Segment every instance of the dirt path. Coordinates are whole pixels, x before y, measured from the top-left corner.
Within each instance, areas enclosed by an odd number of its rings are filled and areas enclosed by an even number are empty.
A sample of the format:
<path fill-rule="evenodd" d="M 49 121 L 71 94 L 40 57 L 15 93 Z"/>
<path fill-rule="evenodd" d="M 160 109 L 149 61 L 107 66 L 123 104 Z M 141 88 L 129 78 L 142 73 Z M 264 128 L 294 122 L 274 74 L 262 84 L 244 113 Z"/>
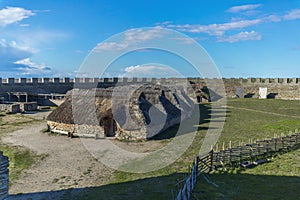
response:
<path fill-rule="evenodd" d="M 8 134 L 3 137 L 2 141 L 8 144 L 24 146 L 34 151 L 38 154 L 46 154 L 47 156 L 43 161 L 39 162 L 21 174 L 18 180 L 14 181 L 9 190 L 10 194 L 23 193 L 30 193 L 54 190 L 59 190 L 67 188 L 82 188 L 107 184 L 112 178 L 112 170 L 108 168 L 93 158 L 89 152 L 84 147 L 79 138 L 72 139 L 61 136 L 49 135 L 46 133 L 41 133 L 41 130 L 45 128 L 45 122 L 40 123 L 32 126 L 27 126 L 20 130 Z"/>

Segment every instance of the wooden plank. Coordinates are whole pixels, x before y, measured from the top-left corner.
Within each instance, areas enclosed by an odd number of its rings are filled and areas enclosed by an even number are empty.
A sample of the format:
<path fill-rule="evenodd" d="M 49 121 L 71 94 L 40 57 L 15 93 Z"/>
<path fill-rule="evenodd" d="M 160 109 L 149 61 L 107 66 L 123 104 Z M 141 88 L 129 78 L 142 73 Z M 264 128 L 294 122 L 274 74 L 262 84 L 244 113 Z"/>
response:
<path fill-rule="evenodd" d="M 68 133 L 69 132 L 60 130 L 54 129 L 52 129 L 51 132 L 65 135 L 68 135 Z"/>

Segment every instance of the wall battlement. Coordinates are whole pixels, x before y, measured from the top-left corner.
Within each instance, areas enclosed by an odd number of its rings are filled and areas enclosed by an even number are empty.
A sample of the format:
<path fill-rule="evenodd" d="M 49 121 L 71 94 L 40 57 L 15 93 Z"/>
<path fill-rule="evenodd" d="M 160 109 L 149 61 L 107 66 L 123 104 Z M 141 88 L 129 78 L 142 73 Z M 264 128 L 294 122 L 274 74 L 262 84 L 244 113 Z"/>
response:
<path fill-rule="evenodd" d="M 161 79 L 153 78 L 116 78 L 118 77 L 112 78 L 70 78 L 66 77 L 64 78 L 10 78 L 4 79 L 0 78 L 0 85 L 29 85 L 52 84 L 63 84 L 86 83 L 90 84 L 107 83 L 154 83 L 152 82 L 168 83 L 181 82 L 182 80 L 186 80 L 198 82 L 212 82 L 220 79 L 212 78 L 195 78 L 191 77 L 185 78 L 159 78 Z M 262 84 L 290 84 L 294 85 L 296 84 L 300 84 L 300 78 L 246 78 L 248 79 L 242 78 L 223 78 L 224 83 L 230 83 L 253 84 L 257 83 Z"/>
<path fill-rule="evenodd" d="M 65 94 L 74 88 L 88 89 L 91 88 L 105 88 L 118 85 L 137 84 L 145 84 L 150 83 L 166 85 L 183 85 L 189 83 L 194 89 L 198 90 L 207 87 L 219 95 L 225 89 L 227 97 L 232 97 L 236 95 L 236 89 L 241 87 L 246 97 L 258 97 L 259 91 L 259 87 L 264 87 L 268 88 L 268 93 L 275 98 L 282 99 L 300 99 L 300 78 L 224 78 L 220 79 L 214 78 L 195 78 L 191 77 L 187 78 L 70 78 L 66 77 L 64 78 L 10 78 L 4 79 L 0 78 L 0 97 L 7 96 L 8 93 L 13 92 L 25 92 L 31 95 L 55 93 L 61 94 Z"/>

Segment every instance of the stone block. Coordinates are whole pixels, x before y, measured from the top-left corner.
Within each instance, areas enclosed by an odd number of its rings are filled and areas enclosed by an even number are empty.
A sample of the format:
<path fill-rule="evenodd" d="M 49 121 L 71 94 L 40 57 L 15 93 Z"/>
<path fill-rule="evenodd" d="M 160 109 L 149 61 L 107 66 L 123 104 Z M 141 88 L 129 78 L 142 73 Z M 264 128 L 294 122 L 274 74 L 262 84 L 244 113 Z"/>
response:
<path fill-rule="evenodd" d="M 47 84 L 51 83 L 50 82 L 50 78 L 42 78 L 42 83 Z"/>
<path fill-rule="evenodd" d="M 259 99 L 266 99 L 267 97 L 267 91 L 268 91 L 266 87 L 259 87 Z"/>
<path fill-rule="evenodd" d="M 99 78 L 93 78 L 93 83 L 94 83 L 98 84 L 99 82 Z"/>
<path fill-rule="evenodd" d="M 27 79 L 25 78 L 19 78 L 19 83 L 23 85 L 25 85 L 27 83 Z"/>
<path fill-rule="evenodd" d="M 236 87 L 236 97 L 240 98 L 244 98 L 244 88 L 242 87 Z"/>
<path fill-rule="evenodd" d="M 8 78 L 8 84 L 12 84 L 11 85 L 15 83 L 15 79 L 13 78 Z"/>
<path fill-rule="evenodd" d="M 78 84 L 80 83 L 80 78 L 76 77 L 75 79 L 75 83 Z"/>
<path fill-rule="evenodd" d="M 85 78 L 83 79 L 84 83 L 90 83 L 90 78 Z"/>
<path fill-rule="evenodd" d="M 66 77 L 63 79 L 63 82 L 67 84 L 70 83 L 70 78 Z"/>
<path fill-rule="evenodd" d="M 30 81 L 32 84 L 38 84 L 38 78 L 31 78 Z"/>
<path fill-rule="evenodd" d="M 59 78 L 55 78 L 53 79 L 54 83 L 55 84 L 59 84 L 60 83 L 60 79 Z"/>
<path fill-rule="evenodd" d="M 116 77 L 113 78 L 113 83 L 118 83 L 118 78 Z"/>

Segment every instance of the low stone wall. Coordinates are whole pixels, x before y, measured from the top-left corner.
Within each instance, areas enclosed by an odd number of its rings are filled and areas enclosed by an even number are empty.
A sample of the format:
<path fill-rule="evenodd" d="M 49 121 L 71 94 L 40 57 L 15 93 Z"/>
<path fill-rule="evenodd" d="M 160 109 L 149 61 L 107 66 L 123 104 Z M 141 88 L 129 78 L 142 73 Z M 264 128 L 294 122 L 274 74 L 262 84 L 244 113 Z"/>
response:
<path fill-rule="evenodd" d="M 0 200 L 6 199 L 8 198 L 9 182 L 9 169 L 8 171 L 9 162 L 8 157 L 2 155 L 4 154 L 0 151 Z"/>
<path fill-rule="evenodd" d="M 38 106 L 36 102 L 31 102 L 23 103 L 23 102 L 18 104 L 20 104 L 20 110 L 21 112 L 28 111 L 36 111 Z"/>
<path fill-rule="evenodd" d="M 0 104 L 0 110 L 1 112 L 12 113 L 16 113 L 20 112 L 20 104 L 12 103 L 2 103 L 4 104 Z"/>
<path fill-rule="evenodd" d="M 104 134 L 104 129 L 100 126 L 86 125 L 85 123 L 84 125 L 72 124 L 59 123 L 51 121 L 47 121 L 47 123 L 49 131 L 56 132 L 63 132 L 72 134 L 74 136 L 84 137 L 88 136 L 92 137 L 96 137 L 96 133 L 98 138 L 104 138 L 106 137 Z M 146 127 L 142 130 L 143 129 L 129 131 L 118 128 L 118 132 L 117 130 L 115 137 L 122 140 L 141 140 L 150 138 L 154 136 L 156 134 L 152 135 L 146 132 Z M 174 125 L 178 123 L 176 120 L 172 121 L 172 125 Z"/>
<path fill-rule="evenodd" d="M 103 128 L 100 126 L 86 125 L 85 123 L 84 125 L 72 124 L 59 123 L 51 121 L 47 121 L 48 129 L 51 131 L 57 131 L 55 130 L 67 132 L 74 135 L 74 136 L 89 135 L 93 136 L 94 137 L 97 133 L 98 135 L 98 137 L 105 137 Z"/>

